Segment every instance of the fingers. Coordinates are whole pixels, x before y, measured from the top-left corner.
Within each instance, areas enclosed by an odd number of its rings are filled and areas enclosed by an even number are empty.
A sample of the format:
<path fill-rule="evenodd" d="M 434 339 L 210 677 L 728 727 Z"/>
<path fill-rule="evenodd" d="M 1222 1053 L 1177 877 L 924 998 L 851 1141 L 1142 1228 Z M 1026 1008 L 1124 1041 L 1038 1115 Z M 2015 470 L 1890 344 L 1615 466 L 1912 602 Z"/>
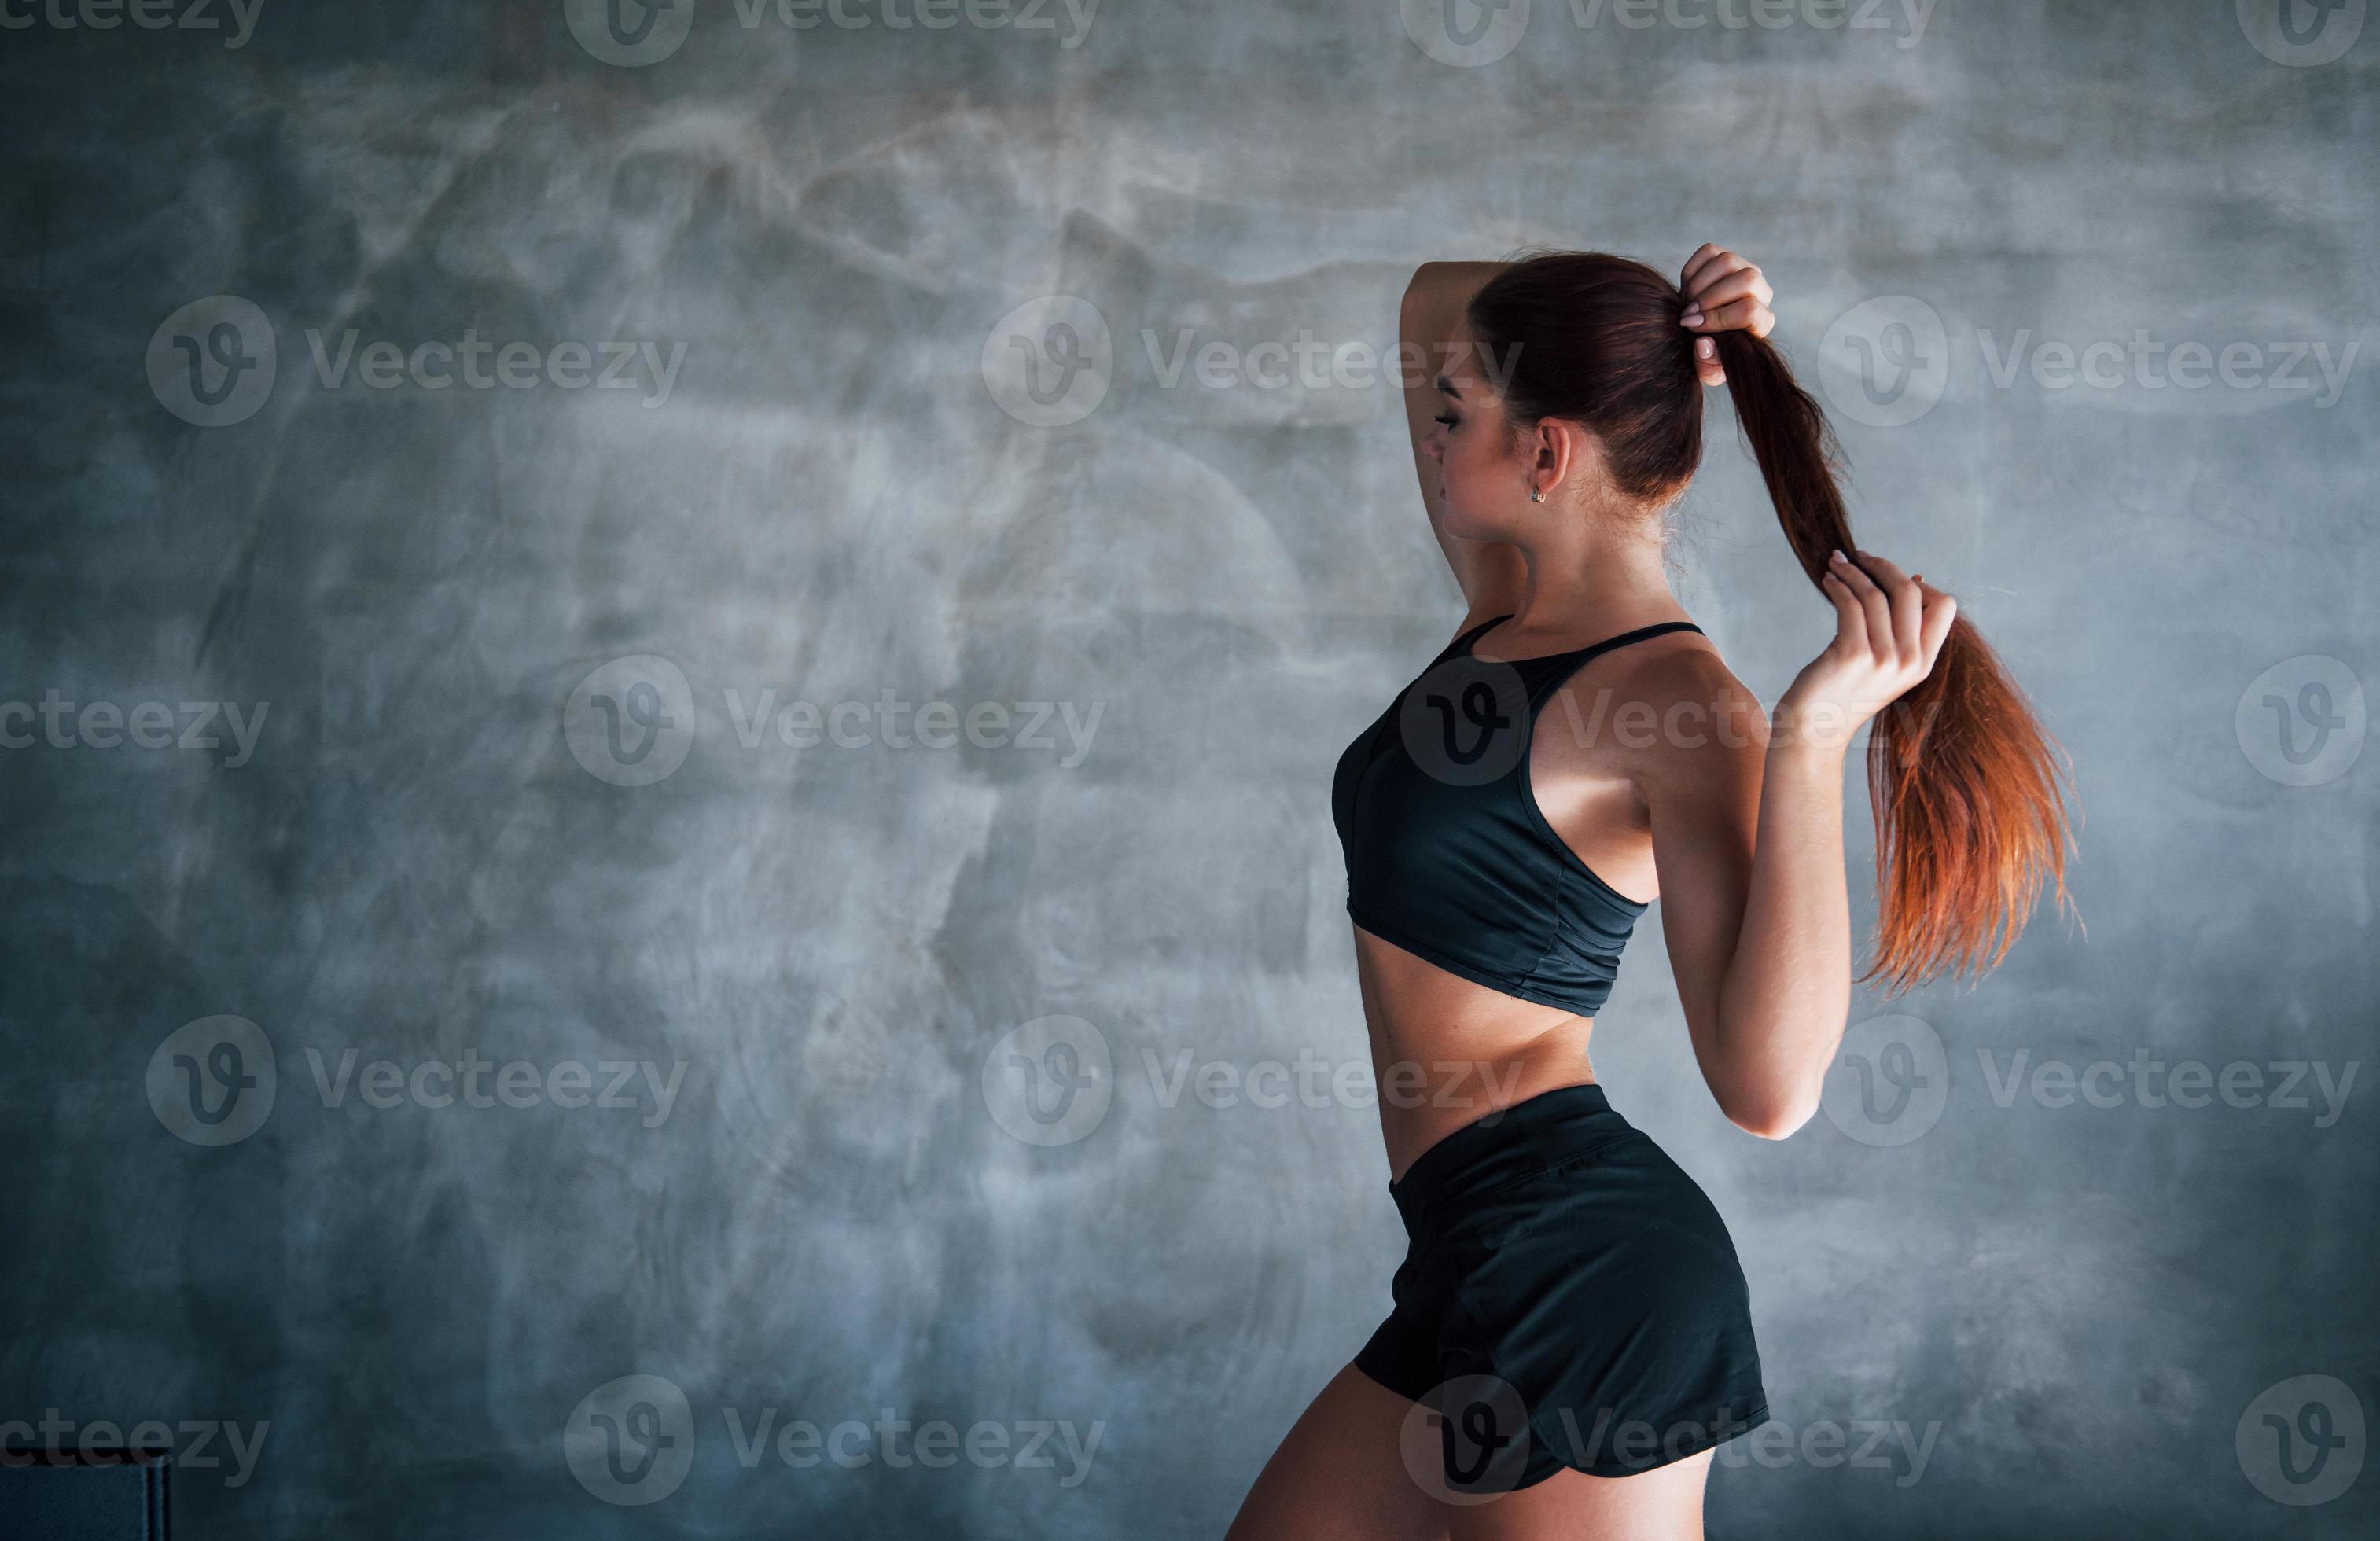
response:
<path fill-rule="evenodd" d="M 1682 273 L 1680 287 L 1691 300 L 1697 285 L 1752 265 L 1733 253 L 1710 243 L 1705 243 L 1691 257 Z"/>
<path fill-rule="evenodd" d="M 1774 326 L 1775 315 L 1763 301 L 1750 296 L 1727 303 L 1707 302 L 1687 309 L 1681 323 L 1691 329 L 1705 332 L 1747 329 L 1756 337 L 1765 337 Z"/>
<path fill-rule="evenodd" d="M 1921 634 L 1923 597 L 1914 582 L 1890 561 L 1863 549 L 1855 552 L 1859 563 L 1887 598 L 1894 655 L 1902 665 L 1912 664 L 1922 659 Z"/>
<path fill-rule="evenodd" d="M 1681 290 L 1690 292 L 1696 275 L 1717 259 L 1730 255 L 1712 243 L 1706 242 L 1691 255 L 1682 270 L 1680 284 Z"/>
<path fill-rule="evenodd" d="M 1866 648 L 1867 620 L 1864 606 L 1844 579 L 1839 576 L 1840 566 L 1832 566 L 1821 576 L 1821 590 L 1838 612 L 1838 630 L 1835 646 L 1847 657 L 1864 652 Z"/>
<path fill-rule="evenodd" d="M 1773 290 L 1758 269 L 1746 262 L 1739 267 L 1721 273 L 1715 264 L 1706 271 L 1706 276 L 1685 293 L 1690 309 L 1698 308 L 1708 309 L 1721 304 L 1749 297 L 1765 305 L 1773 300 Z"/>
<path fill-rule="evenodd" d="M 1726 381 L 1725 370 L 1718 358 L 1716 345 L 1709 336 L 1696 338 L 1694 348 L 1698 376 L 1704 386 L 1714 387 L 1723 385 Z"/>
<path fill-rule="evenodd" d="M 1708 330 L 1746 329 L 1764 338 L 1774 323 L 1772 289 L 1758 267 L 1734 253 L 1706 243 L 1689 261 L 1680 283 L 1686 302 L 1685 325 Z M 1702 318 L 1712 317 L 1706 327 Z"/>
<path fill-rule="evenodd" d="M 1887 594 L 1857 565 L 1838 550 L 1830 557 L 1830 572 L 1839 581 L 1848 586 L 1865 619 L 1864 650 L 1872 657 L 1889 664 L 1898 661 L 1898 649 L 1894 638 L 1892 613 Z"/>
<path fill-rule="evenodd" d="M 1697 378 L 1706 386 L 1725 384 L 1726 375 L 1707 334 L 1740 329 L 1765 339 L 1775 327 L 1774 291 L 1757 266 L 1730 251 L 1706 242 L 1691 256 L 1682 271 L 1680 286 L 1686 302 L 1681 323 L 1687 328 L 1706 334 L 1695 347 Z"/>
<path fill-rule="evenodd" d="M 1853 564 L 1830 557 L 1830 576 L 1836 576 L 1842 590 L 1859 601 L 1866 624 L 1865 634 L 1878 661 L 1923 678 L 1931 673 L 1959 612 L 1955 598 L 1915 575 L 1906 575 L 1892 562 L 1866 550 L 1858 550 Z"/>
<path fill-rule="evenodd" d="M 1921 643 L 1925 672 L 1930 674 L 1946 641 L 1957 614 L 1957 601 L 1955 598 L 1931 585 L 1923 583 L 1922 577 L 1917 581 L 1925 601 L 1924 618 L 1921 633 Z"/>

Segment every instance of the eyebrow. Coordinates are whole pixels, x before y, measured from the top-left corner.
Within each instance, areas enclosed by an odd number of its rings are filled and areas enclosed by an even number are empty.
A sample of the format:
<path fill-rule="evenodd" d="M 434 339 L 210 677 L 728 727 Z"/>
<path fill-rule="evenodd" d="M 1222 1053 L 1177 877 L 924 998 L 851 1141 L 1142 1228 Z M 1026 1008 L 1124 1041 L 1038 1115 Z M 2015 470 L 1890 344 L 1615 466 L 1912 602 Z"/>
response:
<path fill-rule="evenodd" d="M 1459 393 L 1452 380 L 1447 375 L 1441 374 L 1437 377 L 1435 383 L 1437 390 L 1446 395 L 1460 400 Z"/>

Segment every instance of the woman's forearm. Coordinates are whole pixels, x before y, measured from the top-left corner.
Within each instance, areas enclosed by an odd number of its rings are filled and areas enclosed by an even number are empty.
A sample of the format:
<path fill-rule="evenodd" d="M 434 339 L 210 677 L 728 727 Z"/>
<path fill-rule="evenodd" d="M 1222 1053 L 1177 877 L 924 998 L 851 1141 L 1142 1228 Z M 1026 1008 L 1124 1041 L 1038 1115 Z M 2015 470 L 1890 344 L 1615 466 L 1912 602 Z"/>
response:
<path fill-rule="evenodd" d="M 1435 325 L 1424 329 L 1423 335 L 1433 341 L 1443 339 L 1471 298 L 1487 282 L 1509 264 L 1492 261 L 1432 261 L 1422 263 L 1414 273 L 1404 296 L 1403 306 L 1408 318 L 1418 313 Z"/>
<path fill-rule="evenodd" d="M 1473 297 L 1507 264 L 1483 261 L 1433 261 L 1421 264 L 1410 280 L 1400 308 L 1401 356 L 1398 366 L 1410 400 L 1421 402 L 1427 412 L 1436 410 L 1435 379 L 1451 365 L 1443 345 L 1454 330 Z"/>
<path fill-rule="evenodd" d="M 1736 1123 L 1766 1137 L 1785 1138 L 1814 1114 L 1850 1008 L 1851 946 L 1842 826 L 1845 746 L 1803 731 L 1780 704 L 1766 755 L 1755 847 L 1742 929 L 1721 988 L 1718 1012 L 1723 1108 Z"/>
<path fill-rule="evenodd" d="M 1495 262 L 1432 262 L 1423 263 L 1411 278 L 1400 307 L 1400 345 L 1394 369 L 1400 382 L 1418 483 L 1432 531 L 1469 606 L 1488 603 L 1497 595 L 1519 591 L 1523 559 L 1514 546 L 1453 538 L 1444 530 L 1436 465 L 1427 444 L 1443 403 L 1435 382 L 1455 364 L 1447 346 L 1473 297 L 1506 264 Z"/>

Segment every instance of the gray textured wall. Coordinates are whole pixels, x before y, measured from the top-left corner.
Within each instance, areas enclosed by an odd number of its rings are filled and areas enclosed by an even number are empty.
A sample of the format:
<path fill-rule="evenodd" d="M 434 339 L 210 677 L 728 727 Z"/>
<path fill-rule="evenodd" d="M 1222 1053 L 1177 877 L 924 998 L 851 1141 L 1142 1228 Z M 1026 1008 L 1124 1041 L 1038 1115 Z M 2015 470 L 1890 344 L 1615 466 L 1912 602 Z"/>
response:
<path fill-rule="evenodd" d="M 1838 408 L 1864 541 L 1957 590 L 2076 759 L 2082 930 L 2046 913 L 1983 987 L 1861 1001 L 1824 1117 L 1782 1147 L 1731 1132 L 1695 1077 L 1651 916 L 1596 1046 L 1613 1099 L 1709 1187 L 1744 1255 L 1782 1437 L 1714 1474 L 1714 1531 L 1774 1536 L 2370 1535 L 2380 1476 L 2352 1481 L 2379 1391 L 2371 1077 L 2376 837 L 2361 684 L 2375 670 L 2374 297 L 2380 26 L 2300 0 L 1811 6 L 1548 4 L 1439 25 L 1436 2 L 1050 7 L 1047 26 L 907 27 L 875 0 L 807 30 L 722 0 L 664 13 L 629 64 L 574 5 L 269 6 L 148 28 L 16 0 L 4 8 L 6 504 L 0 777 L 8 1231 L 0 1419 L 171 1428 L 186 1535 L 1214 1535 L 1290 1419 L 1381 1315 L 1400 1244 L 1373 1110 L 1332 1078 L 1366 1056 L 1326 784 L 1337 750 L 1451 631 L 1460 603 L 1423 528 L 1393 397 L 1365 369 L 1416 260 L 1574 243 L 1675 264 L 1706 237 L 1756 255 L 1780 290 L 1781 337 Z M 1772 700 L 1826 633 L 1718 407 L 1717 448 L 1677 537 L 1680 590 L 1750 686 Z M 848 1462 L 786 1463 L 778 1429 L 887 1416 L 978 1441 L 929 1467 L 904 1430 L 840 1437 Z M 611 1487 L 601 1418 L 670 1439 L 639 1484 Z M 516 353 L 410 367 L 372 361 L 468 337 Z M 1846 788 L 1861 925 L 1869 917 L 1864 786 Z M 1067 1072 L 1096 1085 L 1026 1107 L 1017 1064 Z M 1261 344 L 1351 348 L 1284 383 Z M 803 704 L 861 703 L 812 746 Z"/>

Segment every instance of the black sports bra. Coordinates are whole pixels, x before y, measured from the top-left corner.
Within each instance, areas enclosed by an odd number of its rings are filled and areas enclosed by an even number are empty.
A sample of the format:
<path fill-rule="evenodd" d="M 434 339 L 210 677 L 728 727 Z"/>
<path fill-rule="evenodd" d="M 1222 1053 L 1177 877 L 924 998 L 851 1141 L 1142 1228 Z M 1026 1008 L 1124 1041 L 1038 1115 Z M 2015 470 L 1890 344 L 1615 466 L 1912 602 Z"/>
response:
<path fill-rule="evenodd" d="M 1530 788 L 1528 759 L 1535 716 L 1572 673 L 1604 652 L 1669 633 L 1701 629 L 1690 622 L 1671 622 L 1640 628 L 1581 649 L 1534 659 L 1485 661 L 1471 655 L 1476 638 L 1508 616 L 1500 616 L 1457 637 L 1342 755 L 1333 780 L 1333 816 L 1348 867 L 1348 911 L 1357 927 L 1458 976 L 1515 997 L 1592 1016 L 1609 995 L 1620 955 L 1645 904 L 1623 897 L 1593 872 L 1548 825 Z"/>

